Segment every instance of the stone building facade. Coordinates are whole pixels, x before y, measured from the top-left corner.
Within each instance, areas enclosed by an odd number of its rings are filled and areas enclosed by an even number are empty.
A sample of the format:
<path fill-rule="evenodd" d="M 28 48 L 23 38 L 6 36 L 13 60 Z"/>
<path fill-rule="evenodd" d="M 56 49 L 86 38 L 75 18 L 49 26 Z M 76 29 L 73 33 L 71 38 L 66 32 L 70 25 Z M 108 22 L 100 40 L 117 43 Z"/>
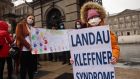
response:
<path fill-rule="evenodd" d="M 74 28 L 75 26 L 75 21 L 80 18 L 80 8 L 83 4 L 84 3 L 87 1 L 93 1 L 91 0 L 33 0 L 32 5 L 34 9 L 35 21 L 36 24 L 34 24 L 38 27 L 47 28 L 51 28 L 53 26 L 58 26 L 56 27 L 60 28 L 60 24 L 64 23 L 62 24 L 64 24 L 64 28 L 68 29 L 69 28 Z"/>
<path fill-rule="evenodd" d="M 108 19 L 108 23 L 110 26 L 111 30 L 115 32 L 117 34 L 115 35 L 121 36 L 136 35 L 140 35 L 140 9 L 135 10 L 131 10 L 127 9 L 117 14 L 109 15 Z"/>
<path fill-rule="evenodd" d="M 26 15 L 31 14 L 33 14 L 33 10 L 32 7 L 31 7 L 25 3 L 23 3 L 17 6 L 15 6 L 15 15 L 18 15 L 20 17 L 16 18 L 17 21 L 21 21 L 19 20 L 26 17 Z"/>
<path fill-rule="evenodd" d="M 13 4 L 11 1 L 13 0 L 0 0 L 0 19 L 5 19 L 3 16 L 3 15 L 13 13 L 13 9 L 12 11 L 14 5 Z"/>
<path fill-rule="evenodd" d="M 110 25 L 110 29 L 118 36 L 118 41 L 120 49 L 120 59 L 121 61 L 132 62 L 140 62 L 140 39 L 139 41 L 140 37 L 140 9 L 135 10 L 131 10 L 127 9 L 119 13 L 111 15 L 108 16 L 108 24 Z"/>

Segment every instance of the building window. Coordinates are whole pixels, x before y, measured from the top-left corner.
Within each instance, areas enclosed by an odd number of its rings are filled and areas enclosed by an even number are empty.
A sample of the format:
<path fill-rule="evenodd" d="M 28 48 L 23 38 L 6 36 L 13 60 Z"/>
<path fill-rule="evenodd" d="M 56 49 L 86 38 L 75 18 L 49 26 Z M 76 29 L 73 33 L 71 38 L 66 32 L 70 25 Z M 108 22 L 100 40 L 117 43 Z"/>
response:
<path fill-rule="evenodd" d="M 62 23 L 62 18 L 61 20 L 62 15 L 60 11 L 58 9 L 54 8 L 47 14 L 46 19 L 47 22 L 47 26 L 50 30 L 52 27 L 52 26 L 56 26 L 59 30 L 60 28 L 60 23 Z"/>
<path fill-rule="evenodd" d="M 126 23 L 126 28 L 130 28 L 131 27 L 131 23 Z"/>
<path fill-rule="evenodd" d="M 117 17 L 116 19 L 115 17 L 114 22 L 117 23 L 118 21 Z"/>
<path fill-rule="evenodd" d="M 134 30 L 134 35 L 136 35 L 136 30 Z"/>
<path fill-rule="evenodd" d="M 135 28 L 137 28 L 138 24 L 138 22 L 134 21 L 136 22 L 132 22 L 132 26 Z"/>
<path fill-rule="evenodd" d="M 125 24 L 120 24 L 120 28 L 125 28 Z"/>
<path fill-rule="evenodd" d="M 124 22 L 124 18 L 122 17 L 120 17 L 119 20 L 120 23 L 123 23 Z"/>
<path fill-rule="evenodd" d="M 137 15 L 133 15 L 132 18 L 133 21 L 139 20 L 138 19 Z"/>
<path fill-rule="evenodd" d="M 126 22 L 130 22 L 131 20 L 130 16 L 126 16 L 125 19 Z"/>
<path fill-rule="evenodd" d="M 130 35 L 130 32 L 127 32 L 127 35 Z"/>
<path fill-rule="evenodd" d="M 114 28 L 118 29 L 118 25 L 114 25 L 113 24 Z"/>

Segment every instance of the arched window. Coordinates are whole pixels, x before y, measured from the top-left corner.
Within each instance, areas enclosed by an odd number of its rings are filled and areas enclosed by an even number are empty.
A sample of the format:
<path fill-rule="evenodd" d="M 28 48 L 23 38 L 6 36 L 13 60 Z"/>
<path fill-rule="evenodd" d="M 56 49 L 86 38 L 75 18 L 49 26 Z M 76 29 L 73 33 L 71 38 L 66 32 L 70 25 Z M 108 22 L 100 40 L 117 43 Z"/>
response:
<path fill-rule="evenodd" d="M 47 26 L 50 30 L 52 27 L 53 26 L 54 26 L 58 28 L 59 30 L 60 26 L 60 22 L 61 24 L 62 22 L 61 16 L 62 17 L 61 13 L 58 9 L 54 8 L 53 9 L 49 11 L 46 17 Z"/>

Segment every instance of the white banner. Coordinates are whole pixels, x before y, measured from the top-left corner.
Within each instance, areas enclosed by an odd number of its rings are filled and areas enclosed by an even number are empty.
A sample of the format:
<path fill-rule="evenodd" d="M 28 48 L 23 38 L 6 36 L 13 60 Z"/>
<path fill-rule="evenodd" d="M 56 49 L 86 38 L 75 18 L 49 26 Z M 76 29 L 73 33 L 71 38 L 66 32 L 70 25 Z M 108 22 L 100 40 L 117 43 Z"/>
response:
<path fill-rule="evenodd" d="M 39 54 L 48 53 L 59 52 L 64 51 L 68 51 L 69 49 L 68 37 L 67 30 L 52 30 L 41 28 L 31 28 L 32 33 L 31 36 L 32 47 L 33 49 L 32 54 Z"/>
<path fill-rule="evenodd" d="M 114 67 L 110 62 L 112 55 L 112 50 L 111 45 L 110 34 L 109 27 L 107 26 L 101 26 L 97 27 L 94 27 L 77 30 L 74 30 L 69 32 L 69 36 L 70 46 L 71 56 L 74 61 L 73 65 L 73 69 L 74 79 L 115 79 L 115 76 Z"/>

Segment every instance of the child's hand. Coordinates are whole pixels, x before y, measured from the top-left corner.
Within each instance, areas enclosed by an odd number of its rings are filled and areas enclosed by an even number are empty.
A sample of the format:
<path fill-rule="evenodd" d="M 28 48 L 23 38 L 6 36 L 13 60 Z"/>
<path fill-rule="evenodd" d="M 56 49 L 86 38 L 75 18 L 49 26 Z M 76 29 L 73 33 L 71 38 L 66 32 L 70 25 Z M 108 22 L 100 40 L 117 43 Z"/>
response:
<path fill-rule="evenodd" d="M 116 64 L 117 62 L 117 61 L 116 57 L 112 57 L 112 59 L 110 63 L 112 64 Z"/>
<path fill-rule="evenodd" d="M 71 57 L 70 59 L 70 63 L 73 64 L 74 62 Z"/>

